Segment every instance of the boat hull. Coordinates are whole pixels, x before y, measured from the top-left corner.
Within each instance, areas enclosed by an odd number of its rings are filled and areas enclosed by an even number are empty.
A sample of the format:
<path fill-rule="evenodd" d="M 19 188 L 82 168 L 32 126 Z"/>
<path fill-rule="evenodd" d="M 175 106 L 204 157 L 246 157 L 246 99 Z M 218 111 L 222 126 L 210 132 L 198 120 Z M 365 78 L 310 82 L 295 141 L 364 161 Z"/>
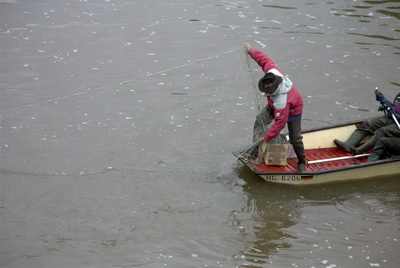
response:
<path fill-rule="evenodd" d="M 374 165 L 370 165 L 357 168 L 358 167 L 351 168 L 344 170 L 333 171 L 316 174 L 310 174 L 304 175 L 300 174 L 259 174 L 264 180 L 269 182 L 285 184 L 304 185 L 311 185 L 331 183 L 352 181 L 372 179 L 392 177 L 400 176 L 400 161 L 394 161 L 383 163 L 378 162 Z"/>
<path fill-rule="evenodd" d="M 263 164 L 255 164 L 254 159 L 247 159 L 242 155 L 247 151 L 243 150 L 233 153 L 241 162 L 265 180 L 269 182 L 285 184 L 308 185 L 361 180 L 378 178 L 395 177 L 400 177 L 400 157 L 372 162 L 367 162 L 368 152 L 362 155 L 354 156 L 335 146 L 333 142 L 334 137 L 340 140 L 347 140 L 354 130 L 361 126 L 363 122 L 353 122 L 340 125 L 311 130 L 302 133 L 305 151 L 307 160 L 306 171 L 302 172 L 297 171 L 297 159 L 288 157 L 286 166 L 271 166 Z M 366 137 L 365 141 L 370 137 Z"/>

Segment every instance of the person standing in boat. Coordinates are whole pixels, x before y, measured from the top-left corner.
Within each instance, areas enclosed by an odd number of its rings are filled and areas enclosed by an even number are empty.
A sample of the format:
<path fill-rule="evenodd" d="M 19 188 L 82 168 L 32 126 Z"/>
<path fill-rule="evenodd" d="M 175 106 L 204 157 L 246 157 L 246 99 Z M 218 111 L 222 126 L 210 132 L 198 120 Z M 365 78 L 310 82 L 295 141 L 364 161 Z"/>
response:
<path fill-rule="evenodd" d="M 383 137 L 400 137 L 400 129 L 394 120 L 392 114 L 396 117 L 400 118 L 400 93 L 397 95 L 392 103 L 386 99 L 382 93 L 378 90 L 375 90 L 376 100 L 380 102 L 381 104 L 378 110 L 381 111 L 387 111 L 387 115 L 382 116 L 375 118 L 370 119 L 366 119 L 361 126 L 354 131 L 347 141 L 344 142 L 336 139 L 333 141 L 336 146 L 343 149 L 347 152 L 357 155 L 362 153 L 374 147 L 378 140 L 379 140 Z M 359 147 L 355 147 L 369 134 L 372 135 L 370 139 Z"/>
<path fill-rule="evenodd" d="M 368 157 L 367 162 L 371 162 L 379 160 L 384 159 L 390 158 L 390 154 L 396 157 L 400 157 L 400 137 L 392 138 L 394 137 L 388 138 L 390 137 L 382 137 L 377 143 L 374 147 L 371 153 Z"/>
<path fill-rule="evenodd" d="M 301 134 L 301 118 L 303 107 L 303 101 L 299 92 L 288 77 L 283 73 L 278 70 L 273 60 L 262 52 L 258 50 L 253 49 L 250 44 L 244 42 L 244 48 L 254 61 L 261 67 L 265 74 L 259 81 L 258 86 L 259 90 L 267 96 L 268 103 L 256 118 L 253 131 L 253 142 L 261 139 L 268 142 L 277 137 L 286 124 L 288 125 L 289 139 L 297 156 L 298 160 L 297 167 L 299 171 L 305 171 L 306 160 L 306 156 L 304 151 L 303 138 Z M 267 131 L 266 126 L 270 124 L 274 119 L 274 123 Z"/>

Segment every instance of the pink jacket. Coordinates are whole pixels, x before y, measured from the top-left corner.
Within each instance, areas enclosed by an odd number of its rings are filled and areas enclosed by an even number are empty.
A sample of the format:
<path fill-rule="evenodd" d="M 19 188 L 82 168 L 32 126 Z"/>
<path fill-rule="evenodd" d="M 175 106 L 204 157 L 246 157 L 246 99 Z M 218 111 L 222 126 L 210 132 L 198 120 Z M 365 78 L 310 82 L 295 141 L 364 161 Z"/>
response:
<path fill-rule="evenodd" d="M 264 136 L 264 139 L 268 141 L 278 136 L 281 131 L 285 126 L 289 119 L 289 117 L 300 115 L 302 113 L 303 105 L 303 101 L 301 96 L 297 89 L 287 77 L 286 75 L 278 70 L 277 67 L 271 58 L 267 57 L 263 52 L 256 50 L 250 49 L 249 53 L 251 57 L 255 60 L 265 73 L 272 72 L 276 75 L 280 75 L 283 79 L 283 83 L 279 86 L 276 92 L 270 95 L 267 95 L 268 105 L 273 109 L 274 113 L 274 123 Z"/>

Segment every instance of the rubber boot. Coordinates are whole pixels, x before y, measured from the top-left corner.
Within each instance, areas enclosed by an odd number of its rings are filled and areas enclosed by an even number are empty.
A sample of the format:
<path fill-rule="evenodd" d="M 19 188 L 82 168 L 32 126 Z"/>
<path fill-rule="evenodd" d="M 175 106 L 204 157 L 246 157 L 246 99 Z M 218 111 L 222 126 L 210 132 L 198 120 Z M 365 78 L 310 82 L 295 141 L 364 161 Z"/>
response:
<path fill-rule="evenodd" d="M 353 155 L 357 155 L 361 154 L 366 151 L 374 147 L 376 143 L 376 135 L 373 135 L 369 140 L 359 147 L 357 148 L 353 146 L 350 147 L 351 151 Z"/>
<path fill-rule="evenodd" d="M 298 164 L 297 168 L 298 166 L 298 171 L 306 171 L 306 165 L 305 160 L 304 160 L 300 162 L 300 160 L 299 160 Z"/>
<path fill-rule="evenodd" d="M 297 156 L 298 160 L 297 167 L 298 171 L 305 171 L 306 163 L 306 157 L 305 155 L 303 142 L 302 141 L 300 142 L 292 143 L 293 147 L 294 150 Z"/>
<path fill-rule="evenodd" d="M 359 131 L 354 131 L 347 141 L 345 142 L 340 141 L 336 139 L 333 141 L 336 146 L 343 149 L 347 152 L 350 153 L 351 151 L 351 147 L 356 145 L 359 144 L 366 135 L 366 133 Z"/>
<path fill-rule="evenodd" d="M 368 157 L 367 162 L 372 162 L 382 159 L 382 158 L 378 153 L 372 152 Z"/>

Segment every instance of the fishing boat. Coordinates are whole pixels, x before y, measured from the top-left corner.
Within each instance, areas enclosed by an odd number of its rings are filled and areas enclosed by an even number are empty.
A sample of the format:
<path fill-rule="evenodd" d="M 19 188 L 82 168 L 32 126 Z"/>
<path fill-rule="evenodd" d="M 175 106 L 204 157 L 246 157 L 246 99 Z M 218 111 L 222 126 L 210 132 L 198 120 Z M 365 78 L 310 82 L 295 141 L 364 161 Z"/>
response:
<path fill-rule="evenodd" d="M 400 157 L 381 160 L 373 162 L 366 162 L 370 151 L 355 156 L 335 146 L 332 140 L 337 139 L 344 141 L 348 139 L 355 129 L 361 126 L 362 122 L 350 122 L 345 124 L 315 129 L 303 132 L 303 140 L 306 156 L 306 171 L 301 172 L 297 170 L 297 158 L 287 158 L 286 165 L 282 166 L 270 165 L 266 165 L 264 161 L 260 163 L 253 158 L 242 157 L 247 148 L 233 153 L 242 163 L 265 180 L 271 182 L 284 184 L 305 185 L 309 185 L 378 178 L 393 177 L 400 176 Z M 362 143 L 371 137 L 367 136 Z"/>

